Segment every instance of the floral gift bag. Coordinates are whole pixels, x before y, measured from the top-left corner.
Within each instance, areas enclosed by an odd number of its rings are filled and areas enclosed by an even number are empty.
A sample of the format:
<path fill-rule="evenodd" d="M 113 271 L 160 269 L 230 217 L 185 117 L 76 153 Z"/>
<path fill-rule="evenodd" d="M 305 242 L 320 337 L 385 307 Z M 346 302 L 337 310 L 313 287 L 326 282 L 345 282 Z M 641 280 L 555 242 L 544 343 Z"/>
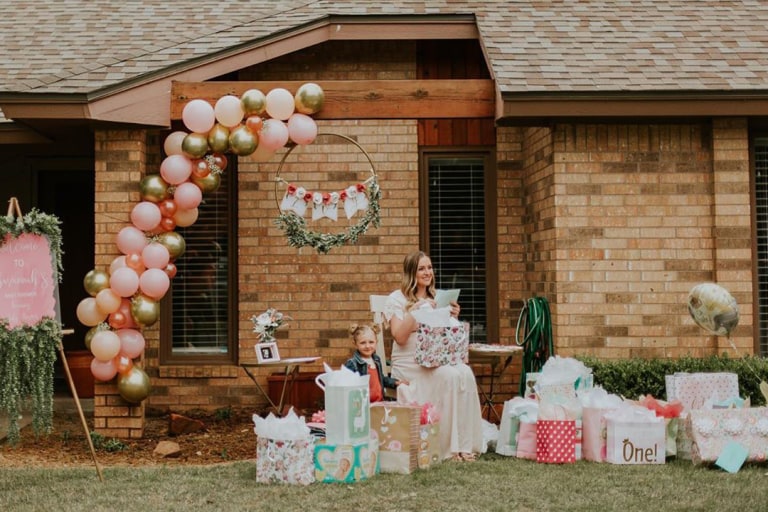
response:
<path fill-rule="evenodd" d="M 264 483 L 278 483 L 307 485 L 315 481 L 314 454 L 314 447 L 315 441 L 303 418 L 299 418 L 292 409 L 285 417 L 279 418 L 270 413 L 265 419 L 253 414 L 254 430 L 257 436 L 256 450 L 257 482 Z"/>
<path fill-rule="evenodd" d="M 426 367 L 436 367 L 449 364 L 468 363 L 469 327 L 468 322 L 456 325 L 444 327 L 433 327 L 426 324 L 419 324 L 417 335 L 417 340 L 415 360 L 420 365 Z"/>

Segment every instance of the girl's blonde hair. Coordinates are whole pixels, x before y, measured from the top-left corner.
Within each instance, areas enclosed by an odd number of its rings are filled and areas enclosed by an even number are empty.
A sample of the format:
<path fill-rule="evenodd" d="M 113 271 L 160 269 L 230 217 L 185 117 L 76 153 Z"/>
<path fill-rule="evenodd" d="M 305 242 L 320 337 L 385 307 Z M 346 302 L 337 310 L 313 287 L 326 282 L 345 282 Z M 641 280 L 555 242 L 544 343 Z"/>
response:
<path fill-rule="evenodd" d="M 375 324 L 354 324 L 350 327 L 349 331 L 352 338 L 355 343 L 357 342 L 358 338 L 365 330 L 369 330 L 374 333 L 374 335 L 378 334 L 379 330 L 379 326 Z"/>

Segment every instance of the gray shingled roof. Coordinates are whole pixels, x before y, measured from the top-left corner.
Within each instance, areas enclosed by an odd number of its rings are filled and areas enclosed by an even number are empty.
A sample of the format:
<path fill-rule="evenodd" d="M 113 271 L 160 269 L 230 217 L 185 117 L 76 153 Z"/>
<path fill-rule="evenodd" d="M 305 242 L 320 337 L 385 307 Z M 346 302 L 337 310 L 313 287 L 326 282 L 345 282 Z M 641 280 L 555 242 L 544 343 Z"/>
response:
<path fill-rule="evenodd" d="M 498 88 L 505 93 L 583 91 L 738 91 L 767 89 L 768 75 L 768 1 L 656 0 L 410 1 L 385 6 L 385 2 L 335 1 L 223 0 L 219 2 L 146 0 L 37 0 L 33 2 L 0 0 L 0 93 L 90 94 L 188 64 L 231 47 L 263 39 L 330 15 L 392 15 L 475 14 Z"/>

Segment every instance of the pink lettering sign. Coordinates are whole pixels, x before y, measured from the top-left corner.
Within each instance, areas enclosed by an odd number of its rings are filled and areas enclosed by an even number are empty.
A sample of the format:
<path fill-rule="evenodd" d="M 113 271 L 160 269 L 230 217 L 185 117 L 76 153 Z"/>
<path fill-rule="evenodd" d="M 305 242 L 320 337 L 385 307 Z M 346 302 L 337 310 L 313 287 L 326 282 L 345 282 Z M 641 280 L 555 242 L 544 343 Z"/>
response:
<path fill-rule="evenodd" d="M 25 233 L 16 238 L 7 235 L 0 249 L 0 318 L 4 318 L 11 328 L 27 325 L 31 326 L 36 324 L 45 317 L 55 318 L 55 298 L 56 282 L 54 274 L 49 242 L 43 235 Z"/>

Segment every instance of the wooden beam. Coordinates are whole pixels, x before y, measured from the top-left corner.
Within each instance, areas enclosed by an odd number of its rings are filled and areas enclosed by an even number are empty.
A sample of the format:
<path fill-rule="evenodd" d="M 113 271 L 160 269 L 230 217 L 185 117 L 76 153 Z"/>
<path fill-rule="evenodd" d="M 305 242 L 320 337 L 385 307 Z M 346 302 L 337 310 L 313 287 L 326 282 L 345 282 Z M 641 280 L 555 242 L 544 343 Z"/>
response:
<path fill-rule="evenodd" d="M 312 117 L 316 119 L 411 119 L 434 118 L 474 118 L 493 117 L 495 113 L 495 93 L 493 80 L 476 79 L 472 80 L 375 80 L 315 81 L 323 89 L 325 98 L 323 109 Z M 265 93 L 275 88 L 283 88 L 295 93 L 304 82 L 294 81 L 264 82 L 239 81 L 235 82 L 173 82 L 171 94 L 171 120 L 179 120 L 186 103 L 193 99 L 203 99 L 214 105 L 219 98 L 228 94 L 241 95 L 248 89 L 258 89 Z"/>

